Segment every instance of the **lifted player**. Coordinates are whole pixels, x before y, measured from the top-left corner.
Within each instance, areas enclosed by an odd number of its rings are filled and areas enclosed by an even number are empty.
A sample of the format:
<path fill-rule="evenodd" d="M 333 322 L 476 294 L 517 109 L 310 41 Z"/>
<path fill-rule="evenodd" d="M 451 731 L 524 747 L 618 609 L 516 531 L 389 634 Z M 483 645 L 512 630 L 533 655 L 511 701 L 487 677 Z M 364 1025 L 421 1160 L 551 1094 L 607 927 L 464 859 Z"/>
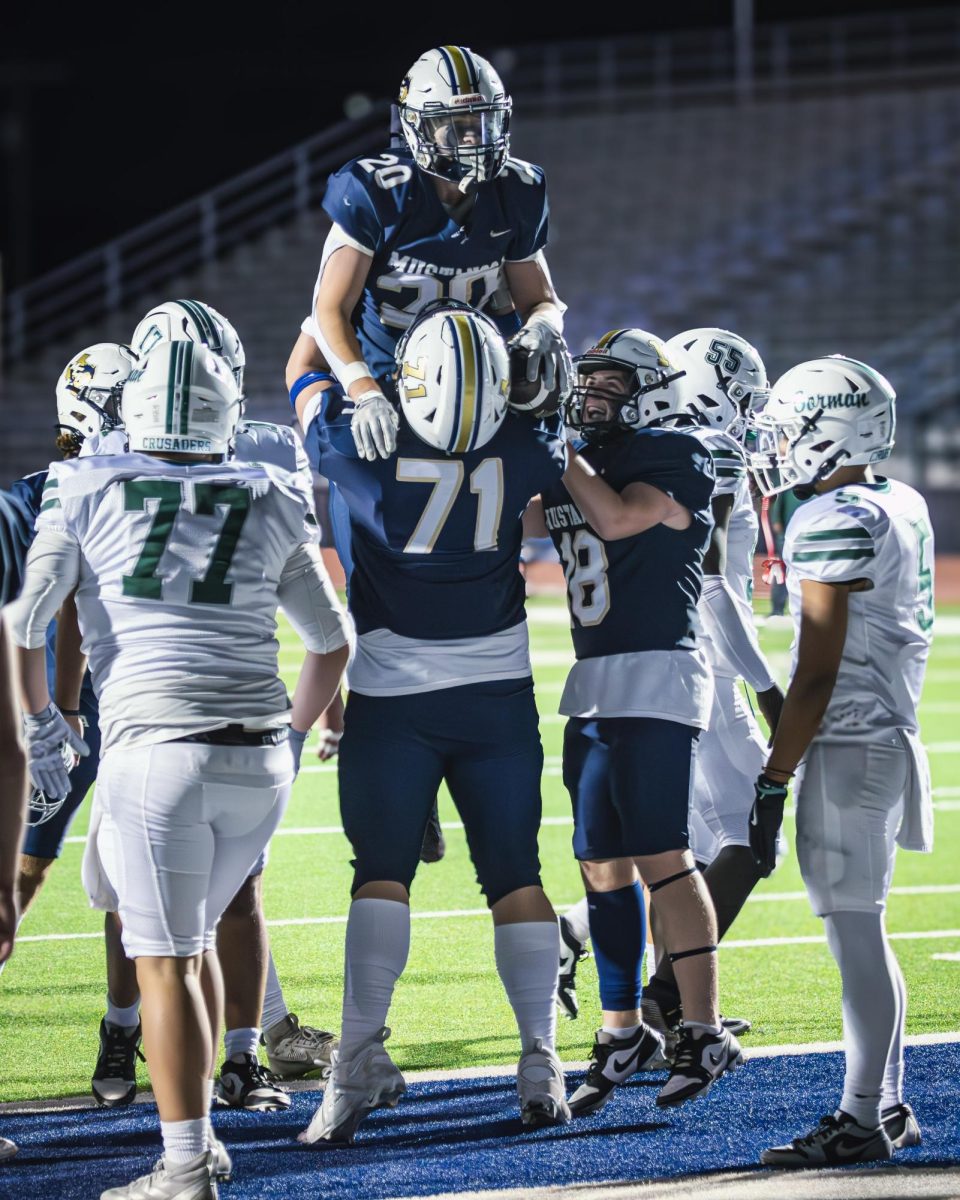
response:
<path fill-rule="evenodd" d="M 760 1161 L 771 1166 L 808 1167 L 890 1158 L 894 1149 L 920 1143 L 920 1129 L 902 1093 L 906 988 L 886 932 L 884 915 L 897 847 L 926 852 L 932 850 L 933 820 L 928 763 L 919 738 L 918 708 L 933 626 L 933 541 L 925 500 L 908 485 L 874 476 L 870 466 L 887 458 L 894 443 L 895 393 L 885 378 L 866 364 L 838 355 L 799 364 L 778 380 L 768 404 L 752 421 L 759 441 L 750 463 L 765 496 L 793 488 L 811 499 L 793 514 L 783 551 L 795 633 L 792 675 L 767 763 L 757 782 L 750 838 L 764 875 L 775 866 L 775 844 L 790 778 L 795 779 L 798 861 L 814 912 L 824 920 L 828 943 L 841 973 L 846 1070 L 840 1107 L 811 1133 L 763 1152 Z"/>

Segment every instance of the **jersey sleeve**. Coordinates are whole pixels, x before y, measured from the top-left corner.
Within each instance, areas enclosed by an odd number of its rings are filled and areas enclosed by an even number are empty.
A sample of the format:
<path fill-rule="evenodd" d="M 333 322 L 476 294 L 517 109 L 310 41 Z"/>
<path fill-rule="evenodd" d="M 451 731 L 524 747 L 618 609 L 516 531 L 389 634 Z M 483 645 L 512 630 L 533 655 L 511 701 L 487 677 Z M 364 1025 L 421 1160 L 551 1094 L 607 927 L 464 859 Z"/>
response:
<path fill-rule="evenodd" d="M 742 453 L 731 444 L 718 443 L 709 447 L 710 453 L 715 475 L 714 496 L 737 494 L 746 476 L 746 464 Z"/>
<path fill-rule="evenodd" d="M 510 213 L 515 215 L 516 224 L 506 255 L 506 261 L 515 262 L 532 259 L 548 242 L 549 207 L 545 177 L 541 168 L 521 160 L 510 158 L 504 172 L 505 184 L 509 188 L 508 201 Z"/>
<path fill-rule="evenodd" d="M 302 472 L 286 470 L 267 463 L 263 467 L 271 483 L 283 495 L 289 518 L 290 531 L 294 543 L 317 543 L 320 539 L 320 532 L 315 509 L 312 483 Z"/>
<path fill-rule="evenodd" d="M 27 553 L 33 537 L 33 516 L 25 501 L 14 492 L 0 492 L 0 607 L 14 600 L 21 590 Z"/>
<path fill-rule="evenodd" d="M 696 438 L 668 431 L 653 431 L 649 434 L 639 433 L 632 446 L 635 481 L 647 483 L 663 492 L 692 513 L 709 508 L 715 485 L 714 465 L 710 454 Z"/>
<path fill-rule="evenodd" d="M 382 248 L 384 237 L 383 221 L 378 209 L 374 195 L 368 186 L 368 181 L 360 175 L 356 159 L 332 174 L 329 179 L 322 204 L 324 211 L 350 239 L 373 254 Z"/>
<path fill-rule="evenodd" d="M 788 527 L 784 552 L 787 568 L 799 578 L 832 583 L 852 582 L 859 579 L 873 579 L 879 547 L 889 528 L 889 518 L 878 506 L 838 502 L 832 497 L 824 497 L 829 503 L 819 502 L 797 512 Z"/>

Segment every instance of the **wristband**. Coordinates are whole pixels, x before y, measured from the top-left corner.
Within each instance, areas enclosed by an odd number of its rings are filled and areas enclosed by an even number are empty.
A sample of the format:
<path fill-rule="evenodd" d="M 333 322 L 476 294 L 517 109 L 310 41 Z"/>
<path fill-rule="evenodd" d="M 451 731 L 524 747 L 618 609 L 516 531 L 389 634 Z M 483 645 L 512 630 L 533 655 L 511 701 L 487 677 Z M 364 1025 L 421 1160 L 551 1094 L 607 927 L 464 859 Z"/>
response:
<path fill-rule="evenodd" d="M 329 382 L 334 384 L 338 382 L 333 374 L 325 372 L 307 372 L 296 379 L 289 391 L 290 404 L 296 411 L 296 400 L 300 393 L 307 387 L 319 382 Z"/>
<path fill-rule="evenodd" d="M 62 715 L 68 717 L 73 717 L 77 718 L 81 716 L 81 713 L 79 709 L 74 710 L 61 707 L 59 707 L 59 710 Z"/>
<path fill-rule="evenodd" d="M 363 360 L 358 360 L 341 367 L 337 372 L 338 378 L 345 391 L 353 384 L 362 378 L 376 378 L 367 364 Z"/>
<path fill-rule="evenodd" d="M 771 771 L 775 774 L 787 776 L 789 778 L 793 778 L 795 772 L 777 768 L 769 764 L 763 768 L 763 774 L 769 774 Z"/>

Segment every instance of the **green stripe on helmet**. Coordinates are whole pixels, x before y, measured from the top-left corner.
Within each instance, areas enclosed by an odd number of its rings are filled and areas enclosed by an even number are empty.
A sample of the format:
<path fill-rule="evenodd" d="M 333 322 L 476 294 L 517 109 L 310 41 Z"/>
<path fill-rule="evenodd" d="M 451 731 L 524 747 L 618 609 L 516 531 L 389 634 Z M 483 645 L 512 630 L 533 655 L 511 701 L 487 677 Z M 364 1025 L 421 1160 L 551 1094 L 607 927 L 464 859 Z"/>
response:
<path fill-rule="evenodd" d="M 191 385 L 195 346 L 193 342 L 184 342 L 183 363 L 181 370 L 179 383 L 180 399 L 180 434 L 186 436 L 189 432 L 190 404 Z"/>

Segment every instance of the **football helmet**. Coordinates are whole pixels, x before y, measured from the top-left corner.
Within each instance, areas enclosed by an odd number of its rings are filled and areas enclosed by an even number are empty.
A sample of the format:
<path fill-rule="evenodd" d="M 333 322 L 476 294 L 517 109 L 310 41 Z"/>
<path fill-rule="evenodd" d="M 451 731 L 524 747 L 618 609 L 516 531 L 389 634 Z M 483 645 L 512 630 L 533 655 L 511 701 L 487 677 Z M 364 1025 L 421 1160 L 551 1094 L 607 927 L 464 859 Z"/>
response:
<path fill-rule="evenodd" d="M 506 416 L 510 374 L 509 358 L 503 338 L 491 320 L 466 305 L 455 302 L 439 302 L 426 308 L 400 339 L 395 353 L 398 367 L 397 386 L 403 413 L 412 430 L 426 443 L 449 454 L 462 453 L 484 446 L 495 434 Z"/>
<path fill-rule="evenodd" d="M 577 381 L 566 404 L 565 423 L 589 440 L 598 440 L 618 431 L 631 430 L 658 424 L 679 412 L 682 399 L 677 384 L 686 372 L 669 354 L 665 343 L 658 337 L 639 329 L 622 329 L 608 332 L 591 348 L 573 360 L 577 373 Z M 591 384 L 590 377 L 595 371 L 620 370 L 628 374 L 627 390 L 621 392 Z M 614 415 L 606 421 L 591 422 L 586 419 L 586 403 L 590 395 L 617 405 Z"/>
<path fill-rule="evenodd" d="M 234 327 L 225 317 L 210 305 L 196 300 L 178 300 L 164 303 L 151 309 L 137 325 L 130 343 L 138 354 L 145 357 L 156 345 L 175 340 L 189 340 L 205 346 L 214 354 L 227 361 L 242 395 L 245 360 L 243 345 Z"/>
<path fill-rule="evenodd" d="M 403 81 L 398 98 L 398 111 L 403 134 L 420 170 L 458 184 L 464 193 L 474 185 L 494 179 L 504 168 L 510 150 L 509 127 L 512 102 L 492 64 L 466 47 L 450 45 L 429 50 L 415 62 Z"/>
<path fill-rule="evenodd" d="M 56 388 L 58 444 L 65 453 L 76 454 L 87 437 L 108 432 L 121 425 L 120 404 L 124 384 L 138 363 L 138 356 L 126 345 L 110 343 L 100 343 L 88 347 L 73 357 L 59 377 Z"/>
<path fill-rule="evenodd" d="M 29 790 L 26 818 L 26 825 L 32 827 L 43 825 L 55 817 L 60 812 L 68 797 L 68 793 L 59 798 L 47 796 L 43 790 L 33 784 Z M 69 776 L 79 760 L 68 744 L 64 742 L 61 748 L 61 753 L 64 769 Z"/>
<path fill-rule="evenodd" d="M 166 451 L 205 454 L 227 454 L 241 413 L 241 396 L 229 363 L 191 340 L 173 340 L 159 345 L 147 355 L 141 368 L 133 373 L 124 391 L 122 413 L 131 451 L 161 452 Z"/>
<path fill-rule="evenodd" d="M 679 388 L 685 400 L 681 414 L 691 416 L 700 424 L 725 431 L 738 439 L 743 437 L 747 415 L 764 404 L 769 396 L 769 385 L 766 370 L 757 350 L 740 335 L 718 328 L 711 327 L 688 330 L 669 339 L 666 344 L 669 353 L 685 361 L 686 374 Z"/>
<path fill-rule="evenodd" d="M 895 391 L 885 377 L 867 365 L 841 354 L 804 362 L 792 368 L 777 380 L 763 409 L 751 415 L 747 430 L 757 438 L 747 457 L 760 491 L 767 497 L 796 487 L 816 484 L 842 466 L 867 465 L 887 459 L 893 446 L 895 431 Z"/>

